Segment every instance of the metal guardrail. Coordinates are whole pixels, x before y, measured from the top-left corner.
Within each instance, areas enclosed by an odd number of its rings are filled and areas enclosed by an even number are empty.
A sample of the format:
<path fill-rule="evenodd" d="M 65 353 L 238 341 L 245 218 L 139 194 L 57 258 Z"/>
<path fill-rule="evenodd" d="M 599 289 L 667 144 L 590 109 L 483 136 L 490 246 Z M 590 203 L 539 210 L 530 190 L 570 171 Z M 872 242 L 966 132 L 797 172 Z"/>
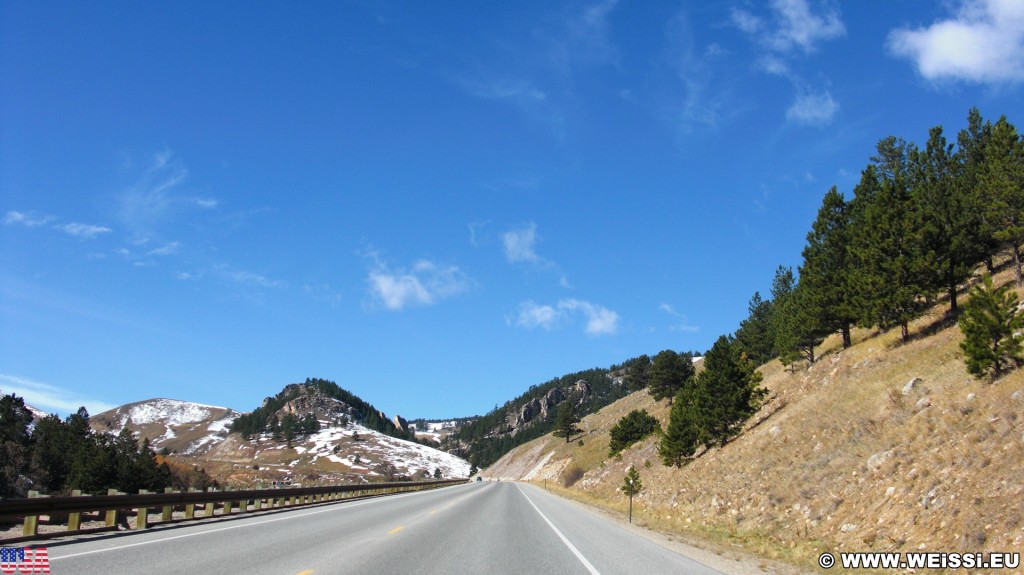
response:
<path fill-rule="evenodd" d="M 89 533 L 118 530 L 118 519 L 134 513 L 136 520 L 135 529 L 145 529 L 152 526 L 183 520 L 172 517 L 175 510 L 184 511 L 184 520 L 222 517 L 237 513 L 247 513 L 337 501 L 359 496 L 383 495 L 434 488 L 463 483 L 466 479 L 441 480 L 291 488 L 226 491 L 199 491 L 125 494 L 112 491 L 105 495 L 42 496 L 30 494 L 30 498 L 0 499 L 0 522 L 23 521 L 22 537 L 0 539 L 0 544 Z M 61 525 L 66 523 L 68 530 L 54 533 L 40 534 L 38 528 L 41 516 L 46 516 L 52 525 L 56 517 Z M 82 515 L 88 513 L 102 513 L 105 526 L 88 529 L 81 529 Z M 197 508 L 201 508 L 201 514 L 197 514 Z"/>

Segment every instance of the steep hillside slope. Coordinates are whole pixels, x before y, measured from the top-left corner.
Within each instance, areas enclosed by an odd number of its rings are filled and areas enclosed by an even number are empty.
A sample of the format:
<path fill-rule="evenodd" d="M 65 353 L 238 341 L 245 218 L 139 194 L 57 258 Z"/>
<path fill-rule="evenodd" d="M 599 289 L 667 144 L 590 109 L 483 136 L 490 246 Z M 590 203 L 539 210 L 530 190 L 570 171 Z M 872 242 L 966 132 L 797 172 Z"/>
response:
<path fill-rule="evenodd" d="M 648 525 L 661 530 L 717 537 L 800 562 L 812 562 L 822 550 L 879 551 L 1003 551 L 1024 549 L 1024 388 L 1024 369 L 993 383 L 968 376 L 958 344 L 962 337 L 958 328 L 943 319 L 944 307 L 912 324 L 913 341 L 901 346 L 898 333 L 857 332 L 854 347 L 841 351 L 838 339 L 826 341 L 821 359 L 809 368 L 787 371 L 776 361 L 761 368 L 770 396 L 739 438 L 679 469 L 662 466 L 654 436 L 624 451 L 621 458 L 607 458 L 609 427 L 632 409 L 646 408 L 666 426 L 669 410 L 642 392 L 626 397 L 583 420 L 583 446 L 547 436 L 515 449 L 485 471 L 486 476 L 572 484 L 566 493 L 608 508 L 623 510 L 627 501 L 618 489 L 630 464 L 639 469 L 645 490 L 634 503 L 634 513 Z"/>
<path fill-rule="evenodd" d="M 211 446 L 227 437 L 230 424 L 240 413 L 232 409 L 172 399 L 158 398 L 127 404 L 89 417 L 89 422 L 94 430 L 116 435 L 125 427 L 136 433 L 140 441 L 144 438 L 149 439 L 152 447 L 158 451 L 164 449 L 184 455 L 199 455 L 208 450 Z"/>

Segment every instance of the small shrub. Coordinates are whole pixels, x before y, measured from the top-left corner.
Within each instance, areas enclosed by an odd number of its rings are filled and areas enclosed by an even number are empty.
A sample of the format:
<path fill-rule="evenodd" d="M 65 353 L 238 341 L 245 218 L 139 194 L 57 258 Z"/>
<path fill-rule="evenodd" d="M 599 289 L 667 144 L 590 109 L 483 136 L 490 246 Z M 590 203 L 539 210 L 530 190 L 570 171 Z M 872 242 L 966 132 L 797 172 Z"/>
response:
<path fill-rule="evenodd" d="M 572 486 L 584 476 L 584 471 L 576 464 L 571 464 L 561 473 L 561 479 L 563 486 L 567 488 Z"/>

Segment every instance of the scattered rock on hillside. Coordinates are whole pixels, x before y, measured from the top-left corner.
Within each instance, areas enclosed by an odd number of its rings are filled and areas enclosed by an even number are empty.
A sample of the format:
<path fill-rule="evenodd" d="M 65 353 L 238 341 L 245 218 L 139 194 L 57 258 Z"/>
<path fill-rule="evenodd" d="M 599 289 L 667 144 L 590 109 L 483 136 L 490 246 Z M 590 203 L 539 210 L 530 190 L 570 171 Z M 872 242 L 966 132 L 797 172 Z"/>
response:
<path fill-rule="evenodd" d="M 918 377 L 914 377 L 903 386 L 902 391 L 902 395 L 908 395 L 924 381 Z"/>
<path fill-rule="evenodd" d="M 876 471 L 882 467 L 894 454 L 892 449 L 872 455 L 867 462 L 867 467 L 873 471 Z"/>

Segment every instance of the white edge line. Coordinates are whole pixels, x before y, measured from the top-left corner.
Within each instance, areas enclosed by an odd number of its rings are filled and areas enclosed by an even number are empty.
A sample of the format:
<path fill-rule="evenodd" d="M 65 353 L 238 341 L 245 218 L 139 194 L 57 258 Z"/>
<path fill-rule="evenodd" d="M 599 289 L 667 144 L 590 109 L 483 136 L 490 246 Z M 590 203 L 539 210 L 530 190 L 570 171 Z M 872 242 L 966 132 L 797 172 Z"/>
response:
<path fill-rule="evenodd" d="M 562 541 L 592 575 L 601 575 L 596 569 L 581 553 L 540 510 L 517 483 L 517 488 L 535 510 Z"/>
<path fill-rule="evenodd" d="M 50 562 L 76 557 L 159 543 L 179 539 L 236 529 L 299 518 L 326 512 L 343 510 L 378 502 L 398 499 L 431 491 L 427 490 L 395 495 L 384 498 L 377 498 L 360 502 L 354 502 L 349 505 L 330 505 L 325 508 L 301 514 L 287 514 L 283 516 L 254 522 L 245 523 L 173 536 L 88 551 L 55 557 L 51 554 L 49 558 Z"/>

